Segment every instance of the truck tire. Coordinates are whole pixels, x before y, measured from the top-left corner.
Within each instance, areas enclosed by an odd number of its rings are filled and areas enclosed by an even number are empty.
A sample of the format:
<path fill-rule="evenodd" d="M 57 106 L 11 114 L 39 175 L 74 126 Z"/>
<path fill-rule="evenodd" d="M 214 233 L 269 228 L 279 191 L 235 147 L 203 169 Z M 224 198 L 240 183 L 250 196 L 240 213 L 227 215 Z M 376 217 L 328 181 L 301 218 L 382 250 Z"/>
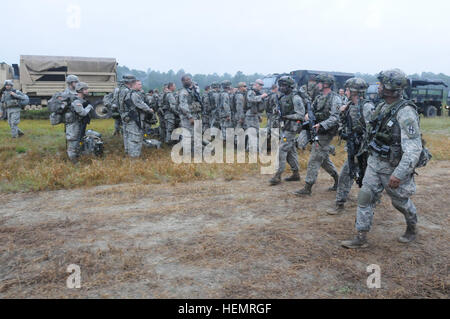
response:
<path fill-rule="evenodd" d="M 436 117 L 437 115 L 437 108 L 435 106 L 431 105 L 430 105 L 426 107 L 425 114 L 426 117 Z"/>
<path fill-rule="evenodd" d="M 105 107 L 102 100 L 97 100 L 93 105 L 93 112 L 94 118 L 99 119 L 107 119 L 111 117 L 110 111 Z"/>

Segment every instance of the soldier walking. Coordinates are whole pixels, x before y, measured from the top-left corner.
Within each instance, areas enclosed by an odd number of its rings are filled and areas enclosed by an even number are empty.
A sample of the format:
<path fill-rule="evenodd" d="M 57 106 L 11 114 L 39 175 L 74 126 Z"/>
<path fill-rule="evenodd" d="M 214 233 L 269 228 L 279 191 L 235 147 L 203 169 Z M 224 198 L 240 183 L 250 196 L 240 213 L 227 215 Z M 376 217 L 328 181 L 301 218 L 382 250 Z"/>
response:
<path fill-rule="evenodd" d="M 369 137 L 369 154 L 368 164 L 362 187 L 359 193 L 356 221 L 356 228 L 357 234 L 354 239 L 342 242 L 343 247 L 351 249 L 364 248 L 368 246 L 367 235 L 372 226 L 375 207 L 381 197 L 384 189 L 392 200 L 393 206 L 404 215 L 407 226 L 406 233 L 397 240 L 402 243 L 410 243 L 416 239 L 417 231 L 416 227 L 418 220 L 416 208 L 410 198 L 416 193 L 416 186 L 414 178 L 415 169 L 419 166 L 423 166 L 427 163 L 419 163 L 423 148 L 417 108 L 412 102 L 402 98 L 402 94 L 409 81 L 406 76 L 399 68 L 381 72 L 378 77 L 381 84 L 381 95 L 384 101 L 378 105 L 373 115 L 373 119 L 368 127 Z"/>
<path fill-rule="evenodd" d="M 293 78 L 289 76 L 285 76 L 279 79 L 280 90 L 282 94 L 278 102 L 278 95 L 274 94 L 277 98 L 275 102 L 276 106 L 274 112 L 278 118 L 277 120 L 280 124 L 280 129 L 281 143 L 279 147 L 279 167 L 277 172 L 274 177 L 269 181 L 272 187 L 281 183 L 281 178 L 286 166 L 286 162 L 288 162 L 292 171 L 292 176 L 286 179 L 287 182 L 300 181 L 299 166 L 297 149 L 295 145 L 295 139 L 297 134 L 301 127 L 301 122 L 303 122 L 305 114 L 305 108 L 300 96 L 293 91 L 295 88 L 295 82 Z"/>
<path fill-rule="evenodd" d="M 334 165 L 330 159 L 329 154 L 334 152 L 334 147 L 329 144 L 337 133 L 339 122 L 339 110 L 342 105 L 342 101 L 336 93 L 331 90 L 334 83 L 334 77 L 326 74 L 318 76 L 318 87 L 323 93 L 317 97 L 312 105 L 312 110 L 318 122 L 314 126 L 318 136 L 318 141 L 314 141 L 308 165 L 305 187 L 294 194 L 298 196 L 312 195 L 312 186 L 316 183 L 319 171 L 321 167 L 334 178 L 334 186 L 328 189 L 335 192 L 337 189 L 339 175 Z M 305 117 L 306 120 L 310 120 L 308 114 Z"/>
<path fill-rule="evenodd" d="M 20 123 L 20 118 L 21 112 L 23 107 L 28 104 L 29 100 L 28 96 L 21 92 L 13 88 L 14 85 L 12 80 L 6 80 L 4 84 L 4 89 L 1 97 L 0 104 L 0 118 L 4 116 L 3 112 L 6 114 L 11 131 L 12 138 L 17 138 L 22 136 L 25 134 L 17 127 Z"/>

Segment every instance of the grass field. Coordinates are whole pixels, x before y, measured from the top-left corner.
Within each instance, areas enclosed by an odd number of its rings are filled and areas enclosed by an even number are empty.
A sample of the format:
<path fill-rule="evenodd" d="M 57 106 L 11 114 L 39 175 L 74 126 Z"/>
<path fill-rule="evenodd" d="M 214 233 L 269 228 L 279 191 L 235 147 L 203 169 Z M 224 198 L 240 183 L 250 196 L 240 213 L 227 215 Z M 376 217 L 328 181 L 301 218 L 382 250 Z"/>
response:
<path fill-rule="evenodd" d="M 84 157 L 78 165 L 74 165 L 67 160 L 65 149 L 64 126 L 51 127 L 48 120 L 23 120 L 19 127 L 27 134 L 19 139 L 11 139 L 9 127 L 5 121 L 0 122 L 0 192 L 13 192 L 69 189 L 102 185 L 111 185 L 125 183 L 156 184 L 165 183 L 176 183 L 221 178 L 228 180 L 241 179 L 244 175 L 259 173 L 259 167 L 255 164 L 218 165 L 200 164 L 185 164 L 179 165 L 172 162 L 170 156 L 170 148 L 164 148 L 160 150 L 145 149 L 141 160 L 132 160 L 124 157 L 122 141 L 119 137 L 112 137 L 114 124 L 112 120 L 101 120 L 93 121 L 89 127 L 102 133 L 105 141 L 105 158 Z M 431 150 L 435 160 L 450 160 L 450 117 L 432 119 L 422 119 L 422 126 L 427 145 Z M 337 155 L 333 160 L 337 166 L 341 166 L 345 160 L 344 142 L 337 147 Z M 304 170 L 307 164 L 309 152 L 300 152 L 300 164 Z"/>

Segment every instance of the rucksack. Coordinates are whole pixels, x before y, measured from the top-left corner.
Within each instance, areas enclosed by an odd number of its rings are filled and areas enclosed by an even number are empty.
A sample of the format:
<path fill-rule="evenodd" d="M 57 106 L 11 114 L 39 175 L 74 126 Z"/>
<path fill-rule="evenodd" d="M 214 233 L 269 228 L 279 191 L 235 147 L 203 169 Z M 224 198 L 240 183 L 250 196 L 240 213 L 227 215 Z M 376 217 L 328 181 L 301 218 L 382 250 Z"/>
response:
<path fill-rule="evenodd" d="M 49 101 L 47 106 L 50 112 L 51 112 L 50 117 L 50 121 L 51 125 L 55 125 L 64 124 L 65 114 L 69 107 L 75 99 L 75 97 L 67 96 L 64 95 L 63 92 L 60 92 L 53 95 L 53 96 Z"/>

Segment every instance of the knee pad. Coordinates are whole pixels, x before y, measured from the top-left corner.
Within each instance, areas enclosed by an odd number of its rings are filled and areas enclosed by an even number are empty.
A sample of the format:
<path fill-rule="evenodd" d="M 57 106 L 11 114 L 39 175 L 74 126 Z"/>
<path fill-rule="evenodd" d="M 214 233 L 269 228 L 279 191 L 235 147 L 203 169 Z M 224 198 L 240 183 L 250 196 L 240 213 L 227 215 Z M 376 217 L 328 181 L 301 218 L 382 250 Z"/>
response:
<path fill-rule="evenodd" d="M 360 191 L 358 197 L 358 206 L 363 207 L 367 207 L 371 205 L 372 204 L 373 196 L 372 192 L 371 191 L 366 189 L 363 187 Z"/>

